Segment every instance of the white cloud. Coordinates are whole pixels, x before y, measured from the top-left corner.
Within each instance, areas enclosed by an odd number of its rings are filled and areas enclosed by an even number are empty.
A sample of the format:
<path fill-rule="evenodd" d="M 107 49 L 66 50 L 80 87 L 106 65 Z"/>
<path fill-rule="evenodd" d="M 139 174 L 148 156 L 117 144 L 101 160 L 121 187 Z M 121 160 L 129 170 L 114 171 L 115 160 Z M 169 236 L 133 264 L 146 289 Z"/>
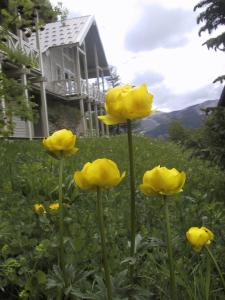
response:
<path fill-rule="evenodd" d="M 220 95 L 222 91 L 222 86 L 217 84 L 208 84 L 184 93 L 177 93 L 169 88 L 164 83 L 159 86 L 153 86 L 150 90 L 154 95 L 154 107 L 161 111 L 166 111 L 179 110 L 189 106 L 203 102 L 207 100 L 218 100 Z"/>
<path fill-rule="evenodd" d="M 161 74 L 157 72 L 151 70 L 147 70 L 139 73 L 136 73 L 134 79 L 133 77 L 132 83 L 135 85 L 139 85 L 147 81 L 150 86 L 154 86 L 159 84 L 164 80 L 164 76 Z"/>
<path fill-rule="evenodd" d="M 141 51 L 151 50 L 157 48 L 172 48 L 181 47 L 188 43 L 187 33 L 191 31 L 195 25 L 195 21 L 194 14 L 189 10 L 164 8 L 163 6 L 155 5 L 150 5 L 146 6 L 143 6 L 141 15 L 137 21 L 132 27 L 125 37 L 125 45 L 128 50 L 136 52 Z"/>

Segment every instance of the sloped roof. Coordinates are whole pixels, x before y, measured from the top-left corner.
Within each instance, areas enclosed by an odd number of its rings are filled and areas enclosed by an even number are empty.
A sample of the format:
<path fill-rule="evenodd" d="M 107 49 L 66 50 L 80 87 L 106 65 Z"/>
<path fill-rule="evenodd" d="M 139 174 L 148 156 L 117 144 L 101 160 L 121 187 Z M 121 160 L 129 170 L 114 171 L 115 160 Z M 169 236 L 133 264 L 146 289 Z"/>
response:
<path fill-rule="evenodd" d="M 90 16 L 75 17 L 77 18 L 69 19 L 52 23 L 46 23 L 44 31 L 40 31 L 40 45 L 42 53 L 46 51 L 48 48 L 58 46 L 73 44 L 82 44 L 83 41 L 87 33 L 91 26 L 91 25 L 95 23 L 94 17 L 89 15 Z M 36 36 L 34 32 L 29 40 L 30 45 L 36 48 Z"/>

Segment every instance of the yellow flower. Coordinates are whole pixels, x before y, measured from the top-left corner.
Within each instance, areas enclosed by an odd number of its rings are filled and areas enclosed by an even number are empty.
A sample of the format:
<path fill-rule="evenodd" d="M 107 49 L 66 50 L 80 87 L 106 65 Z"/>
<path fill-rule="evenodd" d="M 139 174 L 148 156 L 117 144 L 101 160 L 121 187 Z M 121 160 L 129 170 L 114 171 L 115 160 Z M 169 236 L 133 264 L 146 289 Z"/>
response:
<path fill-rule="evenodd" d="M 125 171 L 121 176 L 117 166 L 116 163 L 109 159 L 103 158 L 102 159 L 98 159 L 92 162 L 93 163 L 88 162 L 86 163 L 81 171 L 76 171 L 74 174 L 74 178 L 75 182 L 78 186 L 79 187 L 84 190 L 96 190 L 97 187 L 104 188 L 108 188 L 113 187 L 119 184 L 124 177 L 125 175 Z"/>
<path fill-rule="evenodd" d="M 172 195 L 183 191 L 182 188 L 184 184 L 186 179 L 186 175 L 184 172 L 180 172 L 175 169 L 176 168 L 170 169 L 165 168 L 167 167 L 162 167 L 158 166 L 150 170 L 145 172 L 143 178 L 143 182 L 140 186 L 140 190 L 145 194 L 149 196 L 154 195 Z"/>
<path fill-rule="evenodd" d="M 35 203 L 33 207 L 36 213 L 46 213 L 46 211 L 43 205 L 38 203 L 36 203 L 36 205 Z"/>
<path fill-rule="evenodd" d="M 59 208 L 59 203 L 55 202 L 57 203 L 52 203 L 49 205 L 49 209 L 52 210 L 58 210 Z"/>
<path fill-rule="evenodd" d="M 75 148 L 76 139 L 76 135 L 73 134 L 72 131 L 66 129 L 62 129 L 53 133 L 52 135 L 48 137 L 43 139 L 43 144 L 46 149 L 50 152 L 59 157 L 61 153 L 65 156 L 68 156 L 73 154 L 77 152 L 79 148 Z"/>
<path fill-rule="evenodd" d="M 192 227 L 186 232 L 186 236 L 188 240 L 192 246 L 196 251 L 200 251 L 203 246 L 206 245 L 210 244 L 211 242 L 214 238 L 214 234 L 208 228 L 204 227 L 199 228 L 197 227 Z"/>
<path fill-rule="evenodd" d="M 152 113 L 152 105 L 153 95 L 148 92 L 146 84 L 142 84 L 136 88 L 130 85 L 121 86 L 117 86 L 109 90 L 106 95 L 105 108 L 106 112 L 106 116 L 99 116 L 98 118 L 108 125 L 112 125 L 127 122 L 127 119 L 131 119 L 144 118 Z"/>

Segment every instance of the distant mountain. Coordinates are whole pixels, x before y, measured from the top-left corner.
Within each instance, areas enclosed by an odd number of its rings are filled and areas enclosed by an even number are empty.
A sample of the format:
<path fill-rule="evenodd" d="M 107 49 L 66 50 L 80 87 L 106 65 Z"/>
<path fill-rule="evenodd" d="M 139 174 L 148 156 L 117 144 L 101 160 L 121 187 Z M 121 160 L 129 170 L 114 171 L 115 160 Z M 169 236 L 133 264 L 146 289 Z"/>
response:
<path fill-rule="evenodd" d="M 206 100 L 208 101 L 188 107 L 181 110 L 169 112 L 170 113 L 161 112 L 159 111 L 148 117 L 137 122 L 136 130 L 135 131 L 142 134 L 155 137 L 168 137 L 168 125 L 174 120 L 178 120 L 186 128 L 195 128 L 200 127 L 205 116 L 205 112 L 201 110 L 210 107 L 216 107 L 218 100 Z"/>

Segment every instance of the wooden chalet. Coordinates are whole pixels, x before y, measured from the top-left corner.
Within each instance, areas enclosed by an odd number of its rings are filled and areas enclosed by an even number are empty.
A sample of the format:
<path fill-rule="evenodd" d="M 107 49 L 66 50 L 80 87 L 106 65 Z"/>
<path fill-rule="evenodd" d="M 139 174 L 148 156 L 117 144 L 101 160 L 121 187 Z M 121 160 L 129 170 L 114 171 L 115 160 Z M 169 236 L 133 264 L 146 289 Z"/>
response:
<path fill-rule="evenodd" d="M 8 75 L 18 78 L 26 85 L 28 79 L 31 83 L 32 89 L 24 92 L 28 103 L 31 96 L 37 104 L 39 117 L 35 123 L 25 121 L 15 117 L 15 127 L 13 137 L 19 137 L 28 138 L 48 136 L 53 131 L 64 127 L 84 135 L 99 135 L 108 134 L 108 127 L 98 120 L 98 115 L 104 114 L 104 96 L 105 90 L 104 81 L 104 77 L 110 75 L 108 65 L 103 47 L 95 20 L 93 16 L 85 16 L 46 24 L 43 32 L 36 25 L 36 32 L 33 32 L 30 38 L 25 38 L 22 30 L 18 30 L 18 35 L 10 34 L 7 44 L 13 49 L 21 48 L 28 55 L 38 59 L 38 66 L 27 70 L 26 66 L 19 67 L 4 59 L 4 53 L 0 57 L 0 65 Z M 2 105 L 4 108 L 4 99 L 2 99 Z M 79 109 L 79 115 L 75 114 Z"/>

